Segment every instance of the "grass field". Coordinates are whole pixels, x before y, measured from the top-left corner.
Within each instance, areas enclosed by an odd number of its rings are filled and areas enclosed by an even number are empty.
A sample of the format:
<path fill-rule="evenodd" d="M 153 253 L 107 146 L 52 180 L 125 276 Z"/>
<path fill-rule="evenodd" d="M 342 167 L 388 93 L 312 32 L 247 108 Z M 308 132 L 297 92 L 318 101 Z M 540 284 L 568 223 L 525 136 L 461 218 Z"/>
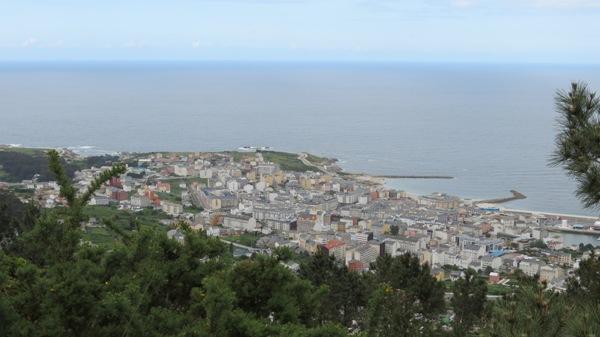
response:
<path fill-rule="evenodd" d="M 49 149 L 37 148 L 14 147 L 9 147 L 11 148 L 0 148 L 0 151 L 13 152 L 20 153 L 28 155 L 45 155 L 46 153 Z"/>
<path fill-rule="evenodd" d="M 225 153 L 232 156 L 233 160 L 236 162 L 238 162 L 244 159 L 250 159 L 255 157 L 255 153 L 251 152 L 230 151 L 226 151 Z"/>
<path fill-rule="evenodd" d="M 170 218 L 162 212 L 149 209 L 145 209 L 140 212 L 135 212 L 120 210 L 114 207 L 100 206 L 86 206 L 83 214 L 91 218 L 95 218 L 101 223 L 104 221 L 110 221 L 119 228 L 125 231 L 130 231 L 136 228 L 136 222 L 143 228 L 158 228 L 166 230 L 168 229 L 158 222 L 162 219 Z M 117 235 L 105 227 L 95 227 L 91 228 L 87 228 L 83 238 L 95 244 L 102 245 L 109 245 L 115 241 Z"/>
<path fill-rule="evenodd" d="M 298 155 L 293 153 L 280 152 L 268 151 L 258 151 L 263 155 L 264 160 L 278 164 L 282 170 L 300 172 L 313 171 L 317 170 L 315 168 L 304 164 L 303 162 L 298 159 Z"/>
<path fill-rule="evenodd" d="M 161 200 L 166 201 L 177 203 L 181 203 L 181 197 L 176 195 L 177 194 L 171 193 L 161 192 L 157 192 L 157 194 L 160 198 Z"/>
<path fill-rule="evenodd" d="M 256 246 L 256 242 L 259 240 L 262 235 L 253 233 L 245 233 L 240 235 L 223 237 L 224 240 L 241 244 L 247 246 L 251 247 L 255 247 Z"/>
<path fill-rule="evenodd" d="M 311 163 L 320 165 L 325 163 L 329 161 L 329 159 L 323 157 L 319 157 L 308 153 L 306 159 L 311 162 Z"/>
<path fill-rule="evenodd" d="M 98 245 L 109 246 L 113 244 L 117 238 L 114 233 L 103 227 L 96 227 L 92 228 L 87 228 L 84 234 L 84 239 Z"/>
<path fill-rule="evenodd" d="M 497 284 L 488 284 L 488 295 L 503 295 L 511 292 L 514 290 L 511 287 Z"/>

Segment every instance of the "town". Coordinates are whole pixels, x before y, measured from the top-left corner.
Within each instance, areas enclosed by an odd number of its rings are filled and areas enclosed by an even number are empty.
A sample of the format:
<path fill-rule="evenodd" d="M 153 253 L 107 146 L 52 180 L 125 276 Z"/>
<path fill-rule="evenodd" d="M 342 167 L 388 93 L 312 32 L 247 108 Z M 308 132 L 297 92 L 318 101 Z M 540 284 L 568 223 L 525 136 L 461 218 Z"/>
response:
<path fill-rule="evenodd" d="M 157 153 L 122 153 L 118 159 L 128 164 L 127 173 L 118 178 L 114 178 L 90 199 L 90 219 L 81 226 L 92 243 L 104 242 L 110 235 L 104 224 L 105 218 L 118 219 L 118 214 L 133 214 L 133 219 L 151 219 L 167 227 L 169 237 L 182 241 L 183 234 L 179 226 L 186 225 L 232 244 L 236 256 L 271 252 L 279 247 L 288 247 L 300 256 L 314 254 L 321 249 L 354 272 L 366 272 L 377 257 L 387 254 L 395 256 L 409 252 L 431 266 L 431 272 L 438 280 L 451 282 L 460 277 L 463 270 L 470 268 L 478 271 L 487 278 L 491 295 L 499 295 L 511 288 L 513 274 L 520 272 L 530 276 L 536 275 L 552 289 L 559 291 L 566 289 L 565 282 L 582 260 L 588 258 L 595 248 L 591 245 L 568 245 L 556 233 L 575 231 L 600 236 L 600 225 L 591 218 L 576 218 L 531 212 L 503 210 L 496 205 L 483 204 L 440 193 L 422 196 L 387 188 L 381 178 L 344 172 L 333 160 L 304 153 L 294 154 L 249 148 L 242 151 L 221 152 Z M 33 199 L 43 208 L 53 208 L 63 204 L 57 182 L 33 179 L 9 184 L 0 182 L 0 188 L 34 191 Z M 74 173 L 76 188 L 83 192 L 99 174 L 111 166 L 102 166 L 82 169 Z M 291 261 L 287 267 L 297 269 L 299 264 Z M 64 149 L 63 156 L 77 156 Z"/>

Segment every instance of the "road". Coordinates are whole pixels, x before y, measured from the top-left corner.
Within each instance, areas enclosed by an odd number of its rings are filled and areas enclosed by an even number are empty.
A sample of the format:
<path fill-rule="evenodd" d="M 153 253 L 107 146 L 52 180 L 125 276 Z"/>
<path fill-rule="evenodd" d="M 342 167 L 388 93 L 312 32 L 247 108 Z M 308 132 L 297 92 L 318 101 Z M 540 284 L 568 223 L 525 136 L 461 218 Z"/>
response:
<path fill-rule="evenodd" d="M 305 165 L 310 166 L 315 168 L 319 171 L 321 171 L 327 174 L 334 175 L 336 174 L 331 172 L 330 172 L 325 169 L 325 168 L 315 164 L 307 160 L 308 153 L 301 153 L 298 155 L 298 159 Z"/>

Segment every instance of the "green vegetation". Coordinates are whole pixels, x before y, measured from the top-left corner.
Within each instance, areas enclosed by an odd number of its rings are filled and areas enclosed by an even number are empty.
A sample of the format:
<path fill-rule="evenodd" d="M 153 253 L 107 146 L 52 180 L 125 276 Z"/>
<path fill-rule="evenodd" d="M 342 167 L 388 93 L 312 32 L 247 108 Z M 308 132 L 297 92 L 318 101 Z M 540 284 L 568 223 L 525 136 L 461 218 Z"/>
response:
<path fill-rule="evenodd" d="M 548 246 L 545 244 L 543 240 L 536 240 L 531 243 L 530 243 L 529 247 L 532 248 L 548 249 Z"/>
<path fill-rule="evenodd" d="M 112 247 L 115 243 L 118 238 L 117 236 L 113 234 L 110 230 L 104 227 L 92 227 L 90 228 L 86 228 L 85 232 L 82 236 L 83 240 L 88 241 L 94 244 L 108 247 Z"/>
<path fill-rule="evenodd" d="M 14 194 L 7 191 L 0 190 L 0 249 L 8 245 L 20 234 L 30 229 L 31 229 L 32 224 L 39 215 L 39 211 L 31 204 L 23 204 Z"/>
<path fill-rule="evenodd" d="M 39 148 L 35 148 L 15 147 L 10 147 L 6 148 L 1 148 L 0 151 L 12 152 L 17 153 L 23 154 L 31 156 L 44 156 L 49 149 Z"/>
<path fill-rule="evenodd" d="M 299 159 L 297 154 L 283 152 L 265 151 L 257 151 L 263 155 L 264 160 L 278 164 L 282 170 L 300 172 L 313 171 L 317 170 L 316 168 L 306 165 Z"/>
<path fill-rule="evenodd" d="M 181 203 L 182 200 L 180 195 L 177 195 L 173 193 L 162 192 L 158 192 L 156 193 L 160 198 L 161 200 L 173 202 L 177 203 Z"/>
<path fill-rule="evenodd" d="M 94 156 L 86 157 L 79 161 L 74 163 L 77 163 L 80 169 L 85 168 L 108 166 L 113 164 L 118 163 L 120 158 L 118 156 L 106 155 L 99 156 Z"/>
<path fill-rule="evenodd" d="M 82 213 L 87 219 L 94 218 L 101 223 L 103 222 L 109 221 L 123 229 L 133 229 L 139 226 L 144 227 L 155 227 L 155 226 L 159 220 L 169 218 L 165 213 L 148 208 L 141 210 L 143 211 L 136 212 L 125 210 L 119 210 L 115 207 L 99 206 L 85 206 L 82 211 Z"/>
<path fill-rule="evenodd" d="M 298 158 L 298 154 L 284 152 L 259 150 L 256 152 L 262 154 L 264 160 L 278 164 L 281 168 L 283 170 L 299 172 L 314 171 L 319 169 L 306 165 L 300 160 Z M 244 159 L 251 159 L 255 157 L 255 153 L 251 152 L 227 151 L 226 153 L 232 156 L 234 161 L 238 162 Z M 329 159 L 308 154 L 306 159 L 312 163 L 319 165 L 319 164 L 323 164 L 329 161 Z"/>
<path fill-rule="evenodd" d="M 202 207 L 192 206 L 184 206 L 183 209 L 185 213 L 191 213 L 193 214 L 202 212 L 204 210 Z"/>
<path fill-rule="evenodd" d="M 48 164 L 47 149 L 17 148 L 0 148 L 0 181 L 15 182 L 33 179 L 34 175 L 39 174 L 39 181 L 47 181 L 52 179 L 52 173 L 49 169 Z M 111 156 L 93 156 L 77 160 L 67 161 L 61 159 L 61 163 L 69 177 L 72 177 L 75 171 L 93 166 L 111 165 L 117 161 L 119 157 Z"/>
<path fill-rule="evenodd" d="M 331 160 L 329 159 L 324 157 L 320 157 L 312 154 L 307 154 L 307 155 L 306 159 L 311 163 L 319 165 L 328 163 Z"/>
<path fill-rule="evenodd" d="M 262 235 L 261 235 L 257 233 L 243 233 L 243 234 L 231 236 L 224 237 L 224 240 L 240 244 L 251 247 L 256 247 L 256 244 Z"/>
<path fill-rule="evenodd" d="M 34 178 L 34 175 L 39 174 L 39 180 L 44 181 L 51 180 L 52 174 L 48 167 L 49 163 L 44 150 L 16 148 L 11 148 L 7 149 L 0 149 L 0 164 L 4 173 L 2 180 L 10 182 L 19 182 L 23 180 L 29 180 Z M 68 175 L 73 177 L 76 168 L 62 159 L 62 163 Z"/>
<path fill-rule="evenodd" d="M 255 158 L 255 153 L 250 152 L 230 151 L 226 151 L 225 153 L 232 156 L 232 157 L 235 162 L 239 162 L 245 159 L 250 159 Z"/>
<path fill-rule="evenodd" d="M 560 131 L 556 138 L 556 147 L 551 164 L 563 166 L 567 172 L 578 184 L 576 194 L 586 207 L 597 207 L 600 202 L 600 96 L 589 90 L 584 83 L 572 83 L 570 92 L 559 91 L 556 96 L 556 108 L 559 116 Z"/>
<path fill-rule="evenodd" d="M 509 286 L 502 285 L 498 284 L 493 284 L 489 283 L 491 284 L 487 284 L 487 293 L 490 295 L 495 295 L 499 296 L 508 294 L 513 292 L 513 289 Z"/>
<path fill-rule="evenodd" d="M 451 305 L 455 316 L 453 322 L 453 329 L 456 335 L 461 335 L 468 333 L 475 324 L 479 322 L 480 316 L 484 311 L 486 296 L 488 288 L 485 280 L 480 277 L 474 269 L 467 269 L 463 277 L 457 280 L 452 288 L 453 296 L 451 300 Z"/>

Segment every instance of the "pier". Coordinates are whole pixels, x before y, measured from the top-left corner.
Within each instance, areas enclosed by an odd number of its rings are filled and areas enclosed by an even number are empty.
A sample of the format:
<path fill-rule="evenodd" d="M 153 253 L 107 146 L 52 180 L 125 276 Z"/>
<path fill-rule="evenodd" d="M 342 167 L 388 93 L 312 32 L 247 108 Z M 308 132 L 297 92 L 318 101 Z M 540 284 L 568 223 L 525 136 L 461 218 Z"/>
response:
<path fill-rule="evenodd" d="M 600 231 L 595 230 L 591 229 L 578 229 L 567 227 L 547 227 L 546 229 L 550 232 L 559 232 L 575 234 L 580 234 L 591 235 L 600 236 Z"/>
<path fill-rule="evenodd" d="M 451 176 L 437 175 L 376 175 L 373 177 L 377 178 L 398 179 L 453 179 L 455 178 Z"/>
<path fill-rule="evenodd" d="M 512 197 L 498 198 L 494 199 L 482 200 L 475 202 L 474 204 L 486 203 L 491 204 L 497 204 L 504 203 L 516 200 L 525 199 L 527 199 L 525 195 L 515 190 L 510 190 L 511 194 L 512 192 Z"/>

